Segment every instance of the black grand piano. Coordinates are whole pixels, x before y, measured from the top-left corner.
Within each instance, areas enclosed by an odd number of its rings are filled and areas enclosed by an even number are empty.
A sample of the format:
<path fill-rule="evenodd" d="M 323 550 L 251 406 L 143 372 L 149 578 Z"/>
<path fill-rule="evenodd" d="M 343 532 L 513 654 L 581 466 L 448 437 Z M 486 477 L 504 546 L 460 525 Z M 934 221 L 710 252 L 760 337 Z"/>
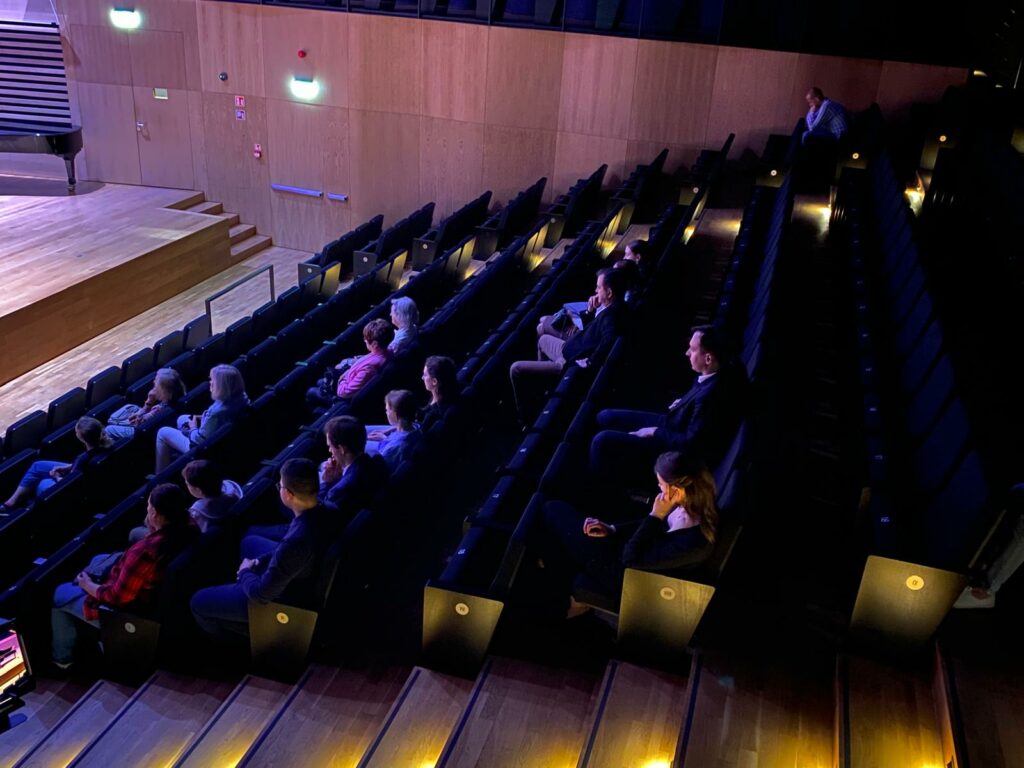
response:
<path fill-rule="evenodd" d="M 56 155 L 64 159 L 66 167 L 69 187 L 74 188 L 76 184 L 75 165 L 75 157 L 83 146 L 81 127 L 71 126 L 54 130 L 41 128 L 37 132 L 30 129 L 19 130 L 8 127 L 0 128 L 0 153 L 32 153 Z"/>

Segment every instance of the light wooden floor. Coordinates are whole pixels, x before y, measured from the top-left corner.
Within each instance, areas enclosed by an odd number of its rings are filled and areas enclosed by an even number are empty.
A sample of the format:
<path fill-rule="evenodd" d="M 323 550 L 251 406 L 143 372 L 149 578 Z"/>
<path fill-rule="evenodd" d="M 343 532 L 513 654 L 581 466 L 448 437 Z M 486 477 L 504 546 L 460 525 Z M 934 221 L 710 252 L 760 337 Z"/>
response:
<path fill-rule="evenodd" d="M 1012 666 L 1005 662 L 993 664 L 991 660 L 976 657 L 955 659 L 954 666 L 956 683 L 965 730 L 967 754 L 970 766 L 984 766 L 988 768 L 1024 768 L 1024 672 L 1018 663 Z"/>
<path fill-rule="evenodd" d="M 309 256 L 307 252 L 273 246 L 135 317 L 0 387 L 0 430 L 33 410 L 45 409 L 51 400 L 77 386 L 84 386 L 89 377 L 111 365 L 119 365 L 123 359 L 165 335 L 179 329 L 192 318 L 204 313 L 206 298 L 244 276 L 268 264 L 274 265 L 276 287 L 278 294 L 297 282 L 296 264 Z M 261 276 L 236 293 L 217 302 L 215 306 L 215 327 L 221 329 L 231 322 L 246 315 L 269 299 L 266 279 Z"/>
<path fill-rule="evenodd" d="M 35 690 L 24 697 L 25 707 L 12 714 L 12 720 L 17 723 L 12 728 L 0 734 L 0 768 L 10 768 L 70 710 L 85 692 L 85 687 L 77 682 L 64 682 L 45 679 L 39 679 Z"/>

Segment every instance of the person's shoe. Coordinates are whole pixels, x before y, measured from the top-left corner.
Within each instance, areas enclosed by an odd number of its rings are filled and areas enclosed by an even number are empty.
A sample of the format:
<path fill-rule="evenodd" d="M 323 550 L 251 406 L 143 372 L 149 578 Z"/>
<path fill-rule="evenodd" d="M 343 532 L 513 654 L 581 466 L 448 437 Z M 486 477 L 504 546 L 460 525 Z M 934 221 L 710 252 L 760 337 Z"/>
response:
<path fill-rule="evenodd" d="M 993 608 L 995 604 L 995 595 L 983 589 L 967 587 L 954 604 L 953 608 L 960 609 Z"/>

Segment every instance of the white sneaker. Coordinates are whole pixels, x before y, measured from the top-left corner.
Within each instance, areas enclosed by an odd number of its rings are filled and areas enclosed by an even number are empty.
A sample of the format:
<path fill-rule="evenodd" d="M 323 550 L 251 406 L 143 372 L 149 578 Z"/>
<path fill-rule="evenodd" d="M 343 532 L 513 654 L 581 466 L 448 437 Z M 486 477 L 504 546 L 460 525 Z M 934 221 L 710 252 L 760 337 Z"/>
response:
<path fill-rule="evenodd" d="M 960 609 L 993 608 L 995 604 L 995 595 L 985 590 L 976 588 L 966 587 L 963 592 L 954 604 L 953 608 Z"/>

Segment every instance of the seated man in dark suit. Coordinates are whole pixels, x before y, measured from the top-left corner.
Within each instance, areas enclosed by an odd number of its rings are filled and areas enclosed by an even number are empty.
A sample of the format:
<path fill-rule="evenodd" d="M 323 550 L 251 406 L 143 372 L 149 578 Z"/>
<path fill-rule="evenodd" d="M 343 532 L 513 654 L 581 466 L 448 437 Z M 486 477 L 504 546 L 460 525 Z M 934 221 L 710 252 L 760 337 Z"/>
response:
<path fill-rule="evenodd" d="M 590 450 L 590 468 L 595 478 L 631 489 L 642 487 L 649 474 L 649 466 L 664 451 L 685 451 L 698 457 L 713 469 L 724 456 L 744 416 L 746 400 L 747 378 L 742 366 L 723 365 L 724 341 L 719 330 L 711 326 L 694 328 L 687 353 L 692 368 L 698 375 L 690 390 L 672 403 L 665 414 L 628 410 L 604 410 L 597 416 L 598 433 L 593 439 Z"/>
<path fill-rule="evenodd" d="M 229 641 L 247 637 L 249 632 L 248 609 L 250 599 L 262 603 L 281 600 L 290 604 L 308 605 L 314 596 L 316 579 L 322 558 L 332 539 L 326 532 L 329 528 L 328 522 L 333 512 L 322 507 L 317 498 L 318 482 L 316 465 L 309 459 L 294 458 L 283 463 L 278 485 L 281 502 L 295 515 L 282 539 L 277 541 L 254 535 L 246 535 L 241 542 L 242 560 L 238 570 L 236 583 L 200 589 L 191 599 L 192 614 L 200 627 L 214 638 Z"/>
<path fill-rule="evenodd" d="M 559 376 L 567 365 L 574 364 L 584 368 L 600 361 L 624 330 L 626 309 L 624 299 L 628 284 L 628 277 L 623 271 L 602 268 L 597 275 L 594 318 L 578 333 L 566 340 L 554 335 L 544 334 L 538 340 L 538 361 L 516 361 L 509 370 L 518 414 L 521 422 L 526 423 L 534 413 L 544 387 Z"/>
<path fill-rule="evenodd" d="M 387 464 L 381 456 L 366 454 L 366 428 L 356 417 L 345 415 L 330 419 L 323 428 L 330 457 L 320 465 L 320 487 L 319 496 L 322 504 L 338 511 L 334 516 L 342 525 L 346 523 L 368 504 L 387 482 L 390 472 Z"/>

